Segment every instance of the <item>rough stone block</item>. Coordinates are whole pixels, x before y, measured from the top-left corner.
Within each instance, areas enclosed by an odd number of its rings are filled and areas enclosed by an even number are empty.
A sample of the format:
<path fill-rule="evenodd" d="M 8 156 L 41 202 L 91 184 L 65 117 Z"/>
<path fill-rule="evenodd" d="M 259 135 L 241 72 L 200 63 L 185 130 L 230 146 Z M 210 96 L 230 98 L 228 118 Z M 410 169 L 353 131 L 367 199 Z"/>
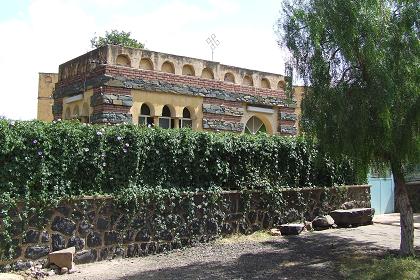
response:
<path fill-rule="evenodd" d="M 62 235 L 58 234 L 52 234 L 52 239 L 51 237 L 52 243 L 52 249 L 53 251 L 57 251 L 61 250 L 65 248 L 65 239 Z"/>
<path fill-rule="evenodd" d="M 109 225 L 109 221 L 108 220 L 101 217 L 99 217 L 97 221 L 97 224 L 96 225 L 98 230 L 104 231 L 102 230 L 107 230 Z"/>
<path fill-rule="evenodd" d="M 41 234 L 41 241 L 42 243 L 46 243 L 49 242 L 50 238 L 50 236 L 48 232 L 47 231 L 43 231 Z"/>
<path fill-rule="evenodd" d="M 331 227 L 333 226 L 335 222 L 333 218 L 329 215 L 324 215 L 326 216 L 317 216 L 312 222 L 312 224 L 313 228 L 317 230 L 330 228 Z"/>
<path fill-rule="evenodd" d="M 280 230 L 275 228 L 274 228 L 270 230 L 270 235 L 275 236 L 280 236 L 281 234 Z"/>
<path fill-rule="evenodd" d="M 305 226 L 304 224 L 285 224 L 281 225 L 279 229 L 280 229 L 281 235 L 296 235 L 300 234 L 303 230 Z"/>
<path fill-rule="evenodd" d="M 104 244 L 106 245 L 110 245 L 117 244 L 121 242 L 121 237 L 119 233 L 114 231 L 110 231 L 112 232 L 105 232 L 104 239 Z"/>
<path fill-rule="evenodd" d="M 101 234 L 96 232 L 91 232 L 87 237 L 87 245 L 90 247 L 97 247 L 102 245 L 102 241 Z"/>
<path fill-rule="evenodd" d="M 77 251 L 81 250 L 83 249 L 85 245 L 85 242 L 83 238 L 73 236 L 68 240 L 67 247 L 75 247 Z"/>
<path fill-rule="evenodd" d="M 133 105 L 133 101 L 130 101 L 122 100 L 122 105 L 127 107 L 131 107 Z"/>
<path fill-rule="evenodd" d="M 73 262 L 75 251 L 75 247 L 72 247 L 58 251 L 53 252 L 48 255 L 48 259 L 50 264 L 54 264 L 59 267 L 61 268 L 65 267 L 69 269 L 73 269 Z"/>
<path fill-rule="evenodd" d="M 371 224 L 375 211 L 373 208 L 356 208 L 352 209 L 343 209 L 335 210 L 330 213 L 331 216 L 334 220 L 337 225 L 342 227 L 355 226 Z"/>
<path fill-rule="evenodd" d="M 69 219 L 61 217 L 56 216 L 53 221 L 52 226 L 51 225 L 52 230 L 57 231 L 61 233 L 69 236 L 73 234 L 76 228 L 76 226 L 74 222 Z"/>
<path fill-rule="evenodd" d="M 90 222 L 83 220 L 85 221 L 80 222 L 79 226 L 78 231 L 81 236 L 84 236 L 90 232 L 93 227 L 94 226 L 89 223 Z"/>
<path fill-rule="evenodd" d="M 33 230 L 31 229 L 26 232 L 23 242 L 24 244 L 31 243 L 37 243 L 39 240 L 40 235 L 39 231 Z"/>
<path fill-rule="evenodd" d="M 25 252 L 25 257 L 30 259 L 35 260 L 45 256 L 48 255 L 49 251 L 49 247 L 45 246 L 32 246 L 27 248 Z"/>
<path fill-rule="evenodd" d="M 97 257 L 97 251 L 93 249 L 89 250 L 84 250 L 76 253 L 74 257 L 75 261 L 76 264 L 80 264 L 92 262 L 96 261 Z"/>

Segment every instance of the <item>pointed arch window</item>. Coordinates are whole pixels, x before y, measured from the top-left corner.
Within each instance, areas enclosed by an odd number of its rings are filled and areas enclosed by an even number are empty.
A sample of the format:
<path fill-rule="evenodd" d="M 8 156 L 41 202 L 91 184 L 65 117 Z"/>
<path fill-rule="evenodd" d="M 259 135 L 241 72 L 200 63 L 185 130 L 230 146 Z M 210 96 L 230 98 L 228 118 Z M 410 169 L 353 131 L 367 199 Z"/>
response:
<path fill-rule="evenodd" d="M 265 133 L 267 132 L 266 128 L 264 124 L 258 117 L 254 116 L 252 116 L 248 121 L 246 124 L 245 129 L 245 133 L 252 134 L 254 135 L 258 133 Z"/>

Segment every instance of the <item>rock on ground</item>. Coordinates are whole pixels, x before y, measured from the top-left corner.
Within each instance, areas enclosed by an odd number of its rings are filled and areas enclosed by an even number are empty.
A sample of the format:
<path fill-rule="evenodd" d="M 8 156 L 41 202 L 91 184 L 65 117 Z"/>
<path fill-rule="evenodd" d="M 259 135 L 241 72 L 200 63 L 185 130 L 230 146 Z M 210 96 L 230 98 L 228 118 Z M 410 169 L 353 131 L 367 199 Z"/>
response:
<path fill-rule="evenodd" d="M 329 228 L 333 226 L 335 222 L 333 218 L 329 215 L 324 215 L 326 216 L 317 216 L 312 222 L 312 226 L 317 230 L 321 229 L 325 229 Z"/>
<path fill-rule="evenodd" d="M 280 231 L 282 235 L 296 235 L 300 234 L 303 230 L 305 226 L 304 224 L 284 224 L 280 226 Z"/>
<path fill-rule="evenodd" d="M 373 208 L 355 208 L 351 209 L 342 210 L 344 209 L 335 210 L 330 213 L 331 216 L 334 220 L 337 225 L 342 227 L 355 226 L 371 224 L 375 212 Z"/>

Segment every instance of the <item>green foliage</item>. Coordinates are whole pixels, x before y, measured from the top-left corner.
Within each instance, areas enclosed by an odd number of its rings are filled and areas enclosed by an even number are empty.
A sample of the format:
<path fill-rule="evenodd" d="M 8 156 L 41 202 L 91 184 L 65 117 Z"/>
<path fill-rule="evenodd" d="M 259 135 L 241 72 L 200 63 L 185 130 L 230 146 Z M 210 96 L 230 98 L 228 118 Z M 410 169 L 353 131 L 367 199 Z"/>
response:
<path fill-rule="evenodd" d="M 400 279 L 411 280 L 420 279 L 420 259 L 411 257 L 407 258 L 403 258 L 392 256 L 387 256 L 386 258 L 380 259 L 358 261 L 352 261 L 341 266 L 341 273 L 348 279 L 367 280 L 376 280 L 374 279 L 389 280 Z"/>
<path fill-rule="evenodd" d="M 318 151 L 315 143 L 302 138 L 279 137 L 262 134 L 256 136 L 242 134 L 197 132 L 188 129 L 170 130 L 147 128 L 131 125 L 102 126 L 81 124 L 77 122 L 60 122 L 47 123 L 36 121 L 18 121 L 0 120 L 0 214 L 1 218 L 0 258 L 13 256 L 13 225 L 27 223 L 30 217 L 37 217 L 39 227 L 43 227 L 43 211 L 55 206 L 64 199 L 86 195 L 111 195 L 122 208 L 127 210 L 127 215 L 141 211 L 148 205 L 157 205 L 156 224 L 163 229 L 177 224 L 176 219 L 168 225 L 167 216 L 171 214 L 170 207 L 180 207 L 189 213 L 189 220 L 194 221 L 197 207 L 201 207 L 205 217 L 223 218 L 220 208 L 222 190 L 239 190 L 247 197 L 247 191 L 255 189 L 263 190 L 265 194 L 264 202 L 270 211 L 278 211 L 283 201 L 279 188 L 292 187 L 330 186 L 359 183 L 367 174 L 356 173 L 355 163 L 344 158 L 333 160 Z M 191 197 L 199 192 L 203 192 L 203 202 L 197 204 Z M 250 207 L 245 199 L 243 211 Z M 167 201 L 171 202 L 169 208 L 165 207 Z"/>
<path fill-rule="evenodd" d="M 158 186 L 165 188 L 176 188 L 181 191 L 201 189 L 205 190 L 214 187 L 237 190 L 244 189 L 263 188 L 267 186 L 303 187 L 312 186 L 330 186 L 334 184 L 351 184 L 359 181 L 349 160 L 333 161 L 317 151 L 315 144 L 303 138 L 278 137 L 261 134 L 257 136 L 225 133 L 206 133 L 189 130 L 170 130 L 141 128 L 135 125 L 103 126 L 86 125 L 73 122 L 57 122 L 49 124 L 41 122 L 9 122 L 3 119 L 0 123 L 0 182 L 2 193 L 10 191 L 14 198 L 35 197 L 45 202 L 53 197 L 66 197 L 84 194 L 112 194 L 116 191 L 139 185 Z"/>
<path fill-rule="evenodd" d="M 98 37 L 96 36 L 91 39 L 91 44 L 92 48 L 98 48 L 109 44 L 110 45 L 116 45 L 126 47 L 143 49 L 144 48 L 144 44 L 130 37 L 132 33 L 128 32 L 115 30 L 111 30 L 111 32 L 106 31 L 104 37 L 100 36 Z"/>
<path fill-rule="evenodd" d="M 307 134 L 317 138 L 322 147 L 335 154 L 344 153 L 368 163 L 377 162 L 395 166 L 393 173 L 400 173 L 401 166 L 410 162 L 418 162 L 420 157 L 420 9 L 417 1 L 397 1 L 393 0 L 369 1 L 362 0 L 340 1 L 309 0 L 292 2 L 284 4 L 284 14 L 279 23 L 280 40 L 292 53 L 299 73 L 310 87 L 303 101 L 302 127 Z"/>

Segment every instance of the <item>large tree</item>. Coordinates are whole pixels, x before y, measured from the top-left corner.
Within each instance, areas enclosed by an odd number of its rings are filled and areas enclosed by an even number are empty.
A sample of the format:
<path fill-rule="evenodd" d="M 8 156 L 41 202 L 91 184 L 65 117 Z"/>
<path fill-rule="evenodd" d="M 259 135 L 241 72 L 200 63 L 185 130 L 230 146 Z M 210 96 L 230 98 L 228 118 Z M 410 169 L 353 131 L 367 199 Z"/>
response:
<path fill-rule="evenodd" d="M 414 234 L 412 210 L 406 189 L 404 175 L 404 169 L 407 164 L 420 162 L 420 6 L 417 0 L 299 0 L 284 3 L 282 15 L 278 22 L 279 42 L 285 45 L 290 51 L 299 74 L 309 86 L 303 100 L 301 125 L 304 132 L 316 138 L 323 147 L 332 153 L 348 155 L 365 163 L 391 167 L 395 183 L 397 207 L 400 211 L 401 233 L 400 254 L 405 255 L 414 255 Z"/>
<path fill-rule="evenodd" d="M 135 48 L 139 48 L 143 49 L 144 48 L 144 44 L 140 42 L 135 39 L 131 38 L 131 33 L 129 32 L 115 30 L 111 30 L 110 32 L 106 31 L 104 37 L 100 36 L 96 36 L 91 39 L 91 44 L 92 48 L 98 48 L 102 46 L 110 44 L 111 45 L 117 45 L 127 47 Z"/>

